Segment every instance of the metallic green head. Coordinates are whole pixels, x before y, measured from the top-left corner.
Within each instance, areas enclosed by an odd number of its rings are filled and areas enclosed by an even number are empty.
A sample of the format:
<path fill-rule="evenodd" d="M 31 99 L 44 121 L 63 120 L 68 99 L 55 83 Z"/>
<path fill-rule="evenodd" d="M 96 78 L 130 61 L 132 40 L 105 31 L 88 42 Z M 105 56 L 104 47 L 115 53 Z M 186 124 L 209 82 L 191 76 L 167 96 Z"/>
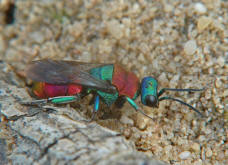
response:
<path fill-rule="evenodd" d="M 141 100 L 144 105 L 151 107 L 158 107 L 158 102 L 159 104 L 157 90 L 158 84 L 157 80 L 155 78 L 151 77 L 146 77 L 144 78 L 143 79 L 141 85 Z"/>

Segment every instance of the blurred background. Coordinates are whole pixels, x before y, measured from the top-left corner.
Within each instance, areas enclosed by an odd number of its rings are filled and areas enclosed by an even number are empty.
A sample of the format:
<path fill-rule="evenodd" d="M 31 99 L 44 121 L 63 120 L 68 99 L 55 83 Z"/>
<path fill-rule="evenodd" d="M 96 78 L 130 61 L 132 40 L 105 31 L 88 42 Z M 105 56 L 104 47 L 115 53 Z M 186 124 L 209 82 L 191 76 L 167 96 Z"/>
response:
<path fill-rule="evenodd" d="M 226 164 L 228 159 L 227 125 L 228 115 L 228 14 L 228 1 L 222 0 L 205 0 L 199 1 L 191 0 L 181 1 L 163 0 L 159 1 L 141 0 L 137 1 L 111 0 L 42 0 L 38 1 L 32 0 L 25 1 L 21 0 L 0 0 L 0 60 L 9 66 L 7 72 L 16 72 L 24 69 L 30 61 L 46 58 L 62 60 L 74 60 L 86 62 L 111 63 L 118 63 L 136 74 L 140 79 L 146 76 L 154 76 L 159 82 L 160 89 L 164 87 L 177 88 L 202 88 L 206 86 L 206 90 L 200 93 L 168 93 L 181 98 L 198 109 L 205 114 L 207 118 L 202 118 L 187 108 L 171 101 L 162 102 L 157 110 L 140 105 L 147 114 L 157 118 L 154 122 L 140 115 L 136 114 L 132 108 L 126 105 L 120 110 L 116 111 L 115 108 L 111 108 L 112 113 L 123 113 L 116 118 L 97 120 L 100 124 L 111 129 L 122 132 L 128 139 L 133 141 L 137 149 L 147 154 L 169 163 L 192 164 L 200 164 L 204 163 L 215 164 Z M 26 88 L 26 83 L 22 79 L 12 84 L 19 88 Z"/>

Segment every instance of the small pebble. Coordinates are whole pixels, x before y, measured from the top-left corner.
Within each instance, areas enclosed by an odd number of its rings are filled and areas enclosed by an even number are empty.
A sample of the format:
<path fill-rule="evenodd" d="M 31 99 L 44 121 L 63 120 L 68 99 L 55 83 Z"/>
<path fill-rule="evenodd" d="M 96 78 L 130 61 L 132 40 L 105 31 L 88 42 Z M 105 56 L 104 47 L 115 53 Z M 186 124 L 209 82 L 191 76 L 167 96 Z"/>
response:
<path fill-rule="evenodd" d="M 195 52 L 197 48 L 197 45 L 195 40 L 190 40 L 186 42 L 184 46 L 184 51 L 186 54 L 187 55 L 193 55 Z"/>
<path fill-rule="evenodd" d="M 137 123 L 136 121 L 137 128 L 141 129 L 139 130 L 144 130 L 146 128 L 149 118 L 145 117 L 142 117 L 140 113 L 137 118 Z"/>
<path fill-rule="evenodd" d="M 6 48 L 6 46 L 4 38 L 0 35 L 0 52 L 5 50 Z"/>
<path fill-rule="evenodd" d="M 7 93 L 4 89 L 0 89 L 0 96 L 6 96 L 7 94 L 5 93 Z"/>
<path fill-rule="evenodd" d="M 204 16 L 203 16 L 199 18 L 197 22 L 197 28 L 198 32 L 202 32 L 203 31 L 213 22 L 211 18 Z"/>
<path fill-rule="evenodd" d="M 214 96 L 213 101 L 216 105 L 221 105 L 221 98 L 217 97 L 215 97 Z"/>
<path fill-rule="evenodd" d="M 204 135 L 200 135 L 198 138 L 199 141 L 202 142 L 206 140 L 206 137 Z"/>
<path fill-rule="evenodd" d="M 225 64 L 225 58 L 223 56 L 219 56 L 221 57 L 218 57 L 217 62 L 220 66 L 221 67 L 223 67 Z"/>
<path fill-rule="evenodd" d="M 160 74 L 158 78 L 158 79 L 162 86 L 168 86 L 169 84 L 169 79 L 168 81 L 167 76 L 165 72 L 164 72 Z"/>
<path fill-rule="evenodd" d="M 173 11 L 173 6 L 169 4 L 165 4 L 164 9 L 164 11 L 168 13 Z"/>
<path fill-rule="evenodd" d="M 225 91 L 224 89 L 223 96 L 224 97 L 228 97 L 228 89 L 226 89 Z"/>
<path fill-rule="evenodd" d="M 35 42 L 40 44 L 43 43 L 45 38 L 44 37 L 42 33 L 37 31 L 30 34 L 31 40 L 32 38 Z"/>
<path fill-rule="evenodd" d="M 193 143 L 193 145 L 191 147 L 195 152 L 199 152 L 200 150 L 200 145 L 197 143 Z"/>
<path fill-rule="evenodd" d="M 133 126 L 134 125 L 134 121 L 126 116 L 124 115 L 122 115 L 120 119 L 120 122 L 124 124 L 129 124 L 127 125 Z"/>
<path fill-rule="evenodd" d="M 193 165 L 202 165 L 203 163 L 204 162 L 200 159 L 199 159 L 195 161 L 194 160 Z"/>
<path fill-rule="evenodd" d="M 216 156 L 217 160 L 221 160 L 225 158 L 225 153 L 222 151 L 221 151 L 217 154 L 217 158 Z"/>
<path fill-rule="evenodd" d="M 72 35 L 76 38 L 77 38 L 81 35 L 82 35 L 85 29 L 82 24 L 81 24 L 77 22 L 76 22 L 71 26 L 69 26 L 69 29 L 68 29 L 71 35 Z"/>
<path fill-rule="evenodd" d="M 181 152 L 179 155 L 179 158 L 183 160 L 189 158 L 191 154 L 189 151 L 183 151 L 185 152 Z"/>
<path fill-rule="evenodd" d="M 140 7 L 138 3 L 136 3 L 132 6 L 134 7 L 132 8 L 134 13 L 139 13 L 140 11 Z"/>
<path fill-rule="evenodd" d="M 126 138 L 130 138 L 131 136 L 131 129 L 127 129 L 129 128 L 125 129 L 124 128 L 123 134 Z"/>
<path fill-rule="evenodd" d="M 120 39 L 122 38 L 124 34 L 123 29 L 124 31 L 124 25 L 119 23 L 119 21 L 118 21 L 114 19 L 115 20 L 111 20 L 109 23 L 108 21 L 107 28 L 109 32 L 112 36 L 113 37 L 116 39 Z"/>
<path fill-rule="evenodd" d="M 215 84 L 216 88 L 220 88 L 222 86 L 222 82 L 220 78 L 217 78 L 215 82 Z"/>
<path fill-rule="evenodd" d="M 206 157 L 211 157 L 213 154 L 212 150 L 210 148 L 208 149 L 207 149 L 206 153 Z"/>
<path fill-rule="evenodd" d="M 196 11 L 200 14 L 203 14 L 207 12 L 207 8 L 203 5 L 205 4 L 200 3 L 196 3 L 194 7 Z"/>

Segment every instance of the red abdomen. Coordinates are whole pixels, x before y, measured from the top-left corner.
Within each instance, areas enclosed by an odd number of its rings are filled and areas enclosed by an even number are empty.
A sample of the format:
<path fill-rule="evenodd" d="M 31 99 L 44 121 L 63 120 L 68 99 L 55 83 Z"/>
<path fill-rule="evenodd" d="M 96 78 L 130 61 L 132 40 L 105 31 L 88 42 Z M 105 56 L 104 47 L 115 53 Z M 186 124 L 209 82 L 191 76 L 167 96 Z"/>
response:
<path fill-rule="evenodd" d="M 47 98 L 61 96 L 67 96 L 74 95 L 81 92 L 82 90 L 82 86 L 73 84 L 65 85 L 59 85 L 51 84 L 43 82 L 35 82 L 33 87 L 32 90 L 34 94 L 40 98 Z"/>

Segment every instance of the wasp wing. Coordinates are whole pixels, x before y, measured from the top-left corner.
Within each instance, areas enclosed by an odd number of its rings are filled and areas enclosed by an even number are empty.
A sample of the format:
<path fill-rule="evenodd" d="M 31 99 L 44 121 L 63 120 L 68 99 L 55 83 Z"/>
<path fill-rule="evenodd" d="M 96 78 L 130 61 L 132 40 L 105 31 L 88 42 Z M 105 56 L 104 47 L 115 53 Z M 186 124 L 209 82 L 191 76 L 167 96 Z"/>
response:
<path fill-rule="evenodd" d="M 33 62 L 29 64 L 25 71 L 27 77 L 33 80 L 33 81 L 50 83 L 53 84 L 76 84 L 95 89 L 100 90 L 104 92 L 110 93 L 114 93 L 116 92 L 116 88 L 112 85 L 106 81 L 94 78 L 93 76 L 89 74 L 89 70 L 93 68 L 98 67 L 104 66 L 110 64 L 100 64 L 86 63 L 74 61 L 67 61 L 55 60 L 45 59 L 43 60 L 33 61 Z"/>

